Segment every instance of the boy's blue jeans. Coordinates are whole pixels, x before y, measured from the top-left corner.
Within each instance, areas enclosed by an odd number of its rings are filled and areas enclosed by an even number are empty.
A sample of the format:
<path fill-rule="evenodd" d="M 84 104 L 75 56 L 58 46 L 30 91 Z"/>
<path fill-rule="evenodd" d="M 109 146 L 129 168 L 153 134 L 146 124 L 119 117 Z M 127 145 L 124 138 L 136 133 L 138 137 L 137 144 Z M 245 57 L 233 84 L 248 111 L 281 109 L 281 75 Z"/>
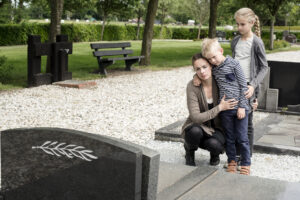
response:
<path fill-rule="evenodd" d="M 248 112 L 246 109 L 246 116 L 242 119 L 241 120 L 237 118 L 237 111 L 236 109 L 234 110 L 227 110 L 220 113 L 220 116 L 222 121 L 222 125 L 224 129 L 226 137 L 226 153 L 228 158 L 228 162 L 232 161 L 232 160 L 236 161 L 236 144 L 235 144 L 237 141 L 237 144 L 240 148 L 241 158 L 241 166 L 249 166 L 251 165 L 249 141 L 247 133 L 248 133 Z"/>

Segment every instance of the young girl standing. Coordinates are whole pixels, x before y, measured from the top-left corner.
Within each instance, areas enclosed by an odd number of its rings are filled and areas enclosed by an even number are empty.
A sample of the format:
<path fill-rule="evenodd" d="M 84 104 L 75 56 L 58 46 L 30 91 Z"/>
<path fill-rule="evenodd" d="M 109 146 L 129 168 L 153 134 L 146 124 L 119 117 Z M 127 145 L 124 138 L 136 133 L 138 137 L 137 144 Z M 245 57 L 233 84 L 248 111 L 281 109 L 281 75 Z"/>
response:
<path fill-rule="evenodd" d="M 237 27 L 240 34 L 233 39 L 231 43 L 232 57 L 239 61 L 246 78 L 248 86 L 248 89 L 245 94 L 246 98 L 249 99 L 251 105 L 254 103 L 256 103 L 259 92 L 259 86 L 262 81 L 267 73 L 268 69 L 268 64 L 266 59 L 266 55 L 264 45 L 260 37 L 260 31 L 259 18 L 255 14 L 250 8 L 242 8 L 235 12 L 234 17 L 236 21 Z M 248 135 L 250 147 L 250 154 L 252 157 L 253 145 L 254 132 L 253 125 L 253 111 L 248 114 Z M 254 33 L 251 31 L 254 25 Z"/>

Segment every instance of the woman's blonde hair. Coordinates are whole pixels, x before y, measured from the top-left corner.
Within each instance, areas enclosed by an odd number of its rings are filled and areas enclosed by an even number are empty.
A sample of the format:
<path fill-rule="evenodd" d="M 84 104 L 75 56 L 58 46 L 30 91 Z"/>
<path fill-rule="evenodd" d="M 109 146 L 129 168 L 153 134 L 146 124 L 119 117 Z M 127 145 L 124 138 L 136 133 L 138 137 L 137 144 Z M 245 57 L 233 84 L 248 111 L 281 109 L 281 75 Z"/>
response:
<path fill-rule="evenodd" d="M 235 20 L 237 17 L 242 17 L 247 19 L 249 23 L 254 23 L 254 33 L 259 37 L 261 37 L 260 24 L 259 18 L 258 17 L 254 12 L 254 11 L 249 8 L 243 8 L 239 9 L 239 10 L 235 12 L 234 16 Z"/>

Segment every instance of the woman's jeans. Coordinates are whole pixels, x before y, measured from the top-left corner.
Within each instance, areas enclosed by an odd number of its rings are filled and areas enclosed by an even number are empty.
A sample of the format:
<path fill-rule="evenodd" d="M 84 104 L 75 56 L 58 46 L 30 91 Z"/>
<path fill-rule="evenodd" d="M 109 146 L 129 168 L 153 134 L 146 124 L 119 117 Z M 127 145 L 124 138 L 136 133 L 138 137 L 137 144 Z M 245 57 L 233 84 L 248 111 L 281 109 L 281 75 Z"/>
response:
<path fill-rule="evenodd" d="M 228 110 L 220 113 L 220 116 L 222 121 L 222 125 L 224 129 L 226 137 L 226 153 L 228 158 L 228 162 L 232 161 L 232 160 L 236 161 L 236 142 L 239 147 L 241 155 L 241 165 L 244 166 L 250 166 L 251 164 L 250 153 L 250 149 L 248 135 L 248 111 L 246 111 L 246 116 L 242 119 L 241 120 L 237 118 L 237 110 Z"/>

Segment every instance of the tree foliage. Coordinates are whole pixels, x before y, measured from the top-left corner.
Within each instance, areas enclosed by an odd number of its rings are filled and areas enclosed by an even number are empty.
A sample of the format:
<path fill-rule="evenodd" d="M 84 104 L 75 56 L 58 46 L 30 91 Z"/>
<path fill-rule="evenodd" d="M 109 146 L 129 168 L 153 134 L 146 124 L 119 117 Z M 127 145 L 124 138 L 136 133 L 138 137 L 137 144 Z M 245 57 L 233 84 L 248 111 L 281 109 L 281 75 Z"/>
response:
<path fill-rule="evenodd" d="M 102 16 L 102 23 L 101 40 L 103 39 L 103 35 L 105 27 L 105 23 L 106 23 L 109 16 L 114 15 L 118 15 L 118 13 L 127 12 L 129 12 L 129 10 L 133 10 L 138 2 L 138 0 L 98 0 L 96 4 L 97 9 L 100 16 Z"/>
<path fill-rule="evenodd" d="M 204 23 L 208 19 L 209 13 L 209 1 L 207 0 L 192 0 L 190 4 L 186 4 L 188 5 L 188 8 L 193 16 L 193 20 L 194 18 L 199 25 L 198 28 L 198 34 L 197 39 L 200 39 L 201 28 Z"/>
<path fill-rule="evenodd" d="M 135 15 L 137 18 L 137 25 L 136 40 L 138 40 L 139 39 L 140 29 L 141 20 L 143 17 L 145 21 L 146 9 L 147 11 L 148 0 L 140 0 L 142 1 L 138 4 L 137 5 L 134 10 L 135 11 Z"/>
<path fill-rule="evenodd" d="M 160 37 L 162 37 L 163 25 L 165 24 L 165 20 L 166 18 L 169 14 L 170 10 L 172 10 L 173 5 L 173 1 L 176 1 L 174 0 L 159 0 L 159 2 L 157 12 L 157 17 L 159 18 L 161 26 L 160 35 Z"/>

